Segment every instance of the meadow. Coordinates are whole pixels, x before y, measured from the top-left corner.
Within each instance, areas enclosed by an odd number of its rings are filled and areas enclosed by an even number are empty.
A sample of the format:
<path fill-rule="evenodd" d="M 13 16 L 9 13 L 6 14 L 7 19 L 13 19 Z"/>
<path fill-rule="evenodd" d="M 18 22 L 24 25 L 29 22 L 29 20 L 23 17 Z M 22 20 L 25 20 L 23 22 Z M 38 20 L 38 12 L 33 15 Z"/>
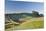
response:
<path fill-rule="evenodd" d="M 15 23 L 14 21 L 12 24 L 8 23 L 10 24 L 5 27 L 6 29 L 7 27 L 6 31 L 8 31 L 19 30 L 31 29 L 39 29 L 44 28 L 44 18 L 42 17 L 35 17 L 33 18 L 29 16 L 28 16 L 24 18 L 23 19 L 24 22 L 20 23 Z"/>

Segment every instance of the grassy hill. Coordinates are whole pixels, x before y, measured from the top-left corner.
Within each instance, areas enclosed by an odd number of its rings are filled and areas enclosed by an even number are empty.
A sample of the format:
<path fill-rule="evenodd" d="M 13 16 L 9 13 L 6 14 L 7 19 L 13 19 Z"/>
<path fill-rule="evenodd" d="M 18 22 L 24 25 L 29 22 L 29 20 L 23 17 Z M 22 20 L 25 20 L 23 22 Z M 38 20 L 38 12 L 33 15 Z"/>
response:
<path fill-rule="evenodd" d="M 44 17 L 32 17 L 31 14 L 28 15 L 28 14 L 6 14 L 5 16 L 6 16 L 7 19 L 6 20 L 8 23 L 10 23 L 5 26 L 5 28 L 7 28 L 6 31 L 12 31 L 12 30 L 24 30 L 24 29 L 40 29 L 40 28 L 44 28 Z M 22 23 L 21 22 L 19 22 L 19 20 L 18 21 L 16 19 L 20 19 L 22 21 Z M 7 21 L 10 21 L 10 22 Z M 8 16 L 10 16 L 8 17 Z M 23 21 L 25 21 L 23 22 Z M 29 16 L 30 15 L 30 16 Z M 21 17 L 22 16 L 22 17 Z M 9 17 L 10 17 L 10 18 Z M 17 22 L 16 21 L 17 21 Z M 19 23 L 18 23 L 19 22 Z"/>
<path fill-rule="evenodd" d="M 18 30 L 30 29 L 39 29 L 44 28 L 44 21 L 43 17 L 33 18 L 28 17 L 23 20 L 26 21 L 22 23 L 17 26 L 15 24 L 10 28 L 6 29 L 6 31 Z"/>
<path fill-rule="evenodd" d="M 19 29 L 36 29 L 43 28 L 44 27 L 44 23 L 43 18 L 42 16 L 40 20 L 40 18 L 36 18 L 28 19 L 24 20 L 27 21 L 21 24 L 19 25 L 21 26 L 16 26 L 17 31 Z"/>
<path fill-rule="evenodd" d="M 13 21 L 17 21 L 21 18 L 25 18 L 27 16 L 32 16 L 31 13 L 15 13 L 11 14 L 5 14 L 5 18 L 8 18 L 5 20 L 9 20 L 12 19 Z"/>

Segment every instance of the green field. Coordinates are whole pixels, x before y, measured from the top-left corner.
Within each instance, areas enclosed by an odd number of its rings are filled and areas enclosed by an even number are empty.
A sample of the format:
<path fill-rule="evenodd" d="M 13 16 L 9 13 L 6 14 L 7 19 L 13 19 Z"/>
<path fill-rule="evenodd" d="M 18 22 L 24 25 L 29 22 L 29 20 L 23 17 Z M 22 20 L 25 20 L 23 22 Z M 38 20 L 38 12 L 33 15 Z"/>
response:
<path fill-rule="evenodd" d="M 34 21 L 32 22 L 27 22 L 23 24 L 19 25 L 21 26 L 16 27 L 16 29 L 34 29 L 39 28 L 43 28 L 43 21 Z"/>
<path fill-rule="evenodd" d="M 18 25 L 18 26 L 14 25 L 13 24 L 11 25 L 13 27 L 6 29 L 6 31 L 10 31 L 11 30 L 12 31 L 12 30 L 24 30 L 24 29 L 40 29 L 40 28 L 44 28 L 44 20 L 43 17 L 31 18 L 31 17 L 24 18 L 24 20 L 25 22 L 24 22 Z M 12 25 L 13 25 L 13 26 Z"/>
<path fill-rule="evenodd" d="M 24 20 L 27 21 L 23 23 L 18 26 L 16 26 L 16 29 L 35 29 L 39 28 L 37 29 L 45 27 L 44 26 L 44 22 L 42 16 L 40 20 L 40 18 L 36 18 Z"/>

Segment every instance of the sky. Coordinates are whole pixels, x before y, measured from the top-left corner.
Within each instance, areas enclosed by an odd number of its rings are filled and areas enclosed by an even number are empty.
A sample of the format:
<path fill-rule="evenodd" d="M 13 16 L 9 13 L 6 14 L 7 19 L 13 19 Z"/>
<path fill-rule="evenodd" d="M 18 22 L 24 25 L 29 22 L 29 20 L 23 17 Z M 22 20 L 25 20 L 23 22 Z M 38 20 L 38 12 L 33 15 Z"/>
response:
<path fill-rule="evenodd" d="M 8 0 L 11 1 L 24 1 L 35 2 L 43 2 L 45 0 Z"/>
<path fill-rule="evenodd" d="M 11 0 L 13 1 L 9 0 L 6 0 L 5 3 L 5 13 L 31 13 L 33 11 L 38 11 L 38 12 L 43 14 L 44 7 L 44 3 L 42 2 L 33 2 L 21 1 L 17 1 Z"/>

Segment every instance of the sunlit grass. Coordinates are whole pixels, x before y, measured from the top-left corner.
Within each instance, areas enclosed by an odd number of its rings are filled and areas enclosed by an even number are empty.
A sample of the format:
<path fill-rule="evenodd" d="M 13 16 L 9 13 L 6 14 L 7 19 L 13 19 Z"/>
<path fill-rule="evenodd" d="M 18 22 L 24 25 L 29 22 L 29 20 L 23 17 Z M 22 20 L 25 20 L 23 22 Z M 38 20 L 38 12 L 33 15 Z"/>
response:
<path fill-rule="evenodd" d="M 33 21 L 31 22 L 27 22 L 23 24 L 22 24 L 15 29 L 31 29 L 42 28 L 44 27 L 43 22 L 44 21 Z"/>
<path fill-rule="evenodd" d="M 21 25 L 16 27 L 16 29 L 32 29 L 43 28 L 44 27 L 44 23 L 43 19 L 44 21 L 43 17 L 36 18 L 32 18 L 28 17 L 25 21 L 27 21 L 21 24 Z"/>
<path fill-rule="evenodd" d="M 22 30 L 25 29 L 37 29 L 45 27 L 44 26 L 44 22 L 43 19 L 44 21 L 43 17 L 36 18 L 32 18 L 28 17 L 23 20 L 25 21 L 27 21 L 20 24 L 19 24 L 17 27 L 15 23 L 14 26 L 14 28 L 12 25 L 14 24 L 11 25 L 7 25 L 9 26 L 12 26 L 11 28 L 13 27 L 15 30 L 22 29 Z"/>

